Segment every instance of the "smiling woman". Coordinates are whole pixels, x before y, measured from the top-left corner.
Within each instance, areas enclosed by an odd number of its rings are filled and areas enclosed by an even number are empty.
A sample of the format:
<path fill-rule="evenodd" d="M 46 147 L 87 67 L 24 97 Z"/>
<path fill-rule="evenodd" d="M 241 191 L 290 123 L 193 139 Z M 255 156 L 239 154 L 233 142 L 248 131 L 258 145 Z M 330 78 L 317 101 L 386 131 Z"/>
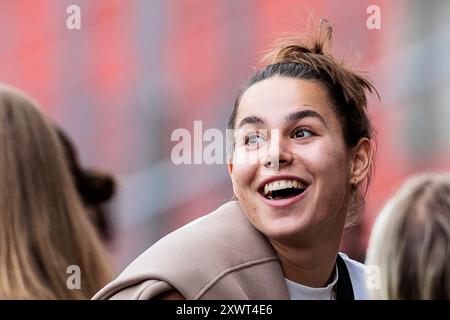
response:
<path fill-rule="evenodd" d="M 372 166 L 372 128 L 367 115 L 366 92 L 375 89 L 368 81 L 336 61 L 326 50 L 331 38 L 331 27 L 321 29 L 313 43 L 300 39 L 287 39 L 270 54 L 267 67 L 253 76 L 238 96 L 228 124 L 228 129 L 236 129 L 228 167 L 236 199 L 224 205 L 212 213 L 168 235 L 153 246 L 134 262 L 114 281 L 97 294 L 95 298 L 170 299 L 363 299 L 367 297 L 364 281 L 364 267 L 338 251 L 344 228 L 353 222 L 356 214 L 354 202 L 366 192 Z"/>

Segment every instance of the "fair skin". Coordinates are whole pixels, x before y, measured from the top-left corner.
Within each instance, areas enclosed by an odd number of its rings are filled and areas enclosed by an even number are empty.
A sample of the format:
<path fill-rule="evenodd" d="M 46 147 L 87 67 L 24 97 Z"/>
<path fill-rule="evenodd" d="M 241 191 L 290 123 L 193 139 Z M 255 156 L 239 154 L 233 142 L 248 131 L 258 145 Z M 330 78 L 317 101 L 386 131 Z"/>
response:
<path fill-rule="evenodd" d="M 232 162 L 228 167 L 234 191 L 244 212 L 251 223 L 267 237 L 279 258 L 285 277 L 290 280 L 311 287 L 324 287 L 332 278 L 337 254 L 344 227 L 350 199 L 352 184 L 358 184 L 368 175 L 372 150 L 369 139 L 363 138 L 352 148 L 347 147 L 343 138 L 341 123 L 334 111 L 324 88 L 315 82 L 281 77 L 273 77 L 257 83 L 248 88 L 242 96 L 235 122 L 236 126 L 235 137 L 236 144 Z M 268 199 L 264 193 L 264 187 L 267 182 L 280 183 L 296 180 L 302 193 Z M 160 299 L 184 299 L 179 292 L 174 291 L 161 295 Z"/>
<path fill-rule="evenodd" d="M 327 284 L 332 275 L 351 196 L 351 185 L 362 181 L 368 173 L 371 156 L 371 149 L 369 140 L 363 137 L 354 148 L 347 147 L 343 138 L 341 123 L 334 111 L 324 88 L 315 82 L 281 77 L 274 77 L 254 84 L 243 94 L 236 119 L 236 145 L 233 157 L 233 163 L 228 166 L 235 193 L 243 210 L 251 223 L 268 238 L 280 260 L 286 278 L 310 287 L 321 287 Z M 300 190 L 293 193 L 278 195 L 274 192 L 275 198 L 266 197 L 264 186 L 268 183 L 289 183 L 297 180 Z M 245 159 L 258 159 L 255 161 L 245 161 Z M 274 134 L 274 129 L 278 129 L 278 134 Z"/>

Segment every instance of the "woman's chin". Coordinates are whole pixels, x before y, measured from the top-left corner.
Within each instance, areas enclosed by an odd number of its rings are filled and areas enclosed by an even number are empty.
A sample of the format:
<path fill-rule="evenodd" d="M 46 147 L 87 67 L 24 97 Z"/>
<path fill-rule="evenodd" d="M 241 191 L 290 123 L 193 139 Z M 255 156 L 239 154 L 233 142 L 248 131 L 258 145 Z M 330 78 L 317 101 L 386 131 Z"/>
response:
<path fill-rule="evenodd" d="M 242 208 L 251 224 L 270 239 L 298 238 L 303 235 L 308 234 L 308 230 L 314 229 L 314 216 L 312 211 L 305 207 L 306 202 L 300 202 L 296 205 L 283 208 L 268 206 L 260 201 L 260 199 L 254 199 L 253 205 L 247 206 L 243 205 Z"/>
<path fill-rule="evenodd" d="M 284 216 L 282 217 L 272 218 L 262 222 L 259 229 L 270 239 L 280 241 L 284 239 L 288 239 L 291 241 L 294 239 L 299 239 L 303 236 L 307 234 L 309 229 L 312 229 L 311 221 L 307 221 L 306 216 L 298 217 L 300 216 L 292 217 L 288 217 Z"/>

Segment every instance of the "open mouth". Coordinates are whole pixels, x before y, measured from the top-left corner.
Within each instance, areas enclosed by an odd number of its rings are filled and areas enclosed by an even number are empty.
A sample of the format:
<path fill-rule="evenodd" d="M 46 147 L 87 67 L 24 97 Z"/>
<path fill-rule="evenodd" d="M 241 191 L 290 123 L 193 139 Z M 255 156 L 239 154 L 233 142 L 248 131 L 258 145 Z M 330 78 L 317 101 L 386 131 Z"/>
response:
<path fill-rule="evenodd" d="M 279 200 L 292 198 L 297 196 L 301 194 L 306 190 L 307 186 L 306 184 L 298 180 L 276 180 L 266 184 L 259 190 L 260 194 L 264 196 L 267 200 Z"/>

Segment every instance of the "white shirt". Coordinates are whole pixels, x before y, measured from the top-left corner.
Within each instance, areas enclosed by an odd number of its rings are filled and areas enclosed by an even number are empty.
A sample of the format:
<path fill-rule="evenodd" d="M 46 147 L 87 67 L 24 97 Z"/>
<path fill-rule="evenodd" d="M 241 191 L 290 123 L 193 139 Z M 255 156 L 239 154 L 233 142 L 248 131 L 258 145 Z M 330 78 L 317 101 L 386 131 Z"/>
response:
<path fill-rule="evenodd" d="M 333 288 L 337 282 L 339 277 L 337 267 L 335 267 L 335 276 L 333 281 L 325 287 L 319 288 L 315 288 L 302 285 L 289 280 L 285 278 L 287 287 L 291 300 L 331 300 Z M 351 259 L 346 255 L 342 253 L 338 253 L 343 259 L 347 267 L 352 284 L 355 300 L 364 300 L 369 299 L 365 278 L 365 265 Z"/>

